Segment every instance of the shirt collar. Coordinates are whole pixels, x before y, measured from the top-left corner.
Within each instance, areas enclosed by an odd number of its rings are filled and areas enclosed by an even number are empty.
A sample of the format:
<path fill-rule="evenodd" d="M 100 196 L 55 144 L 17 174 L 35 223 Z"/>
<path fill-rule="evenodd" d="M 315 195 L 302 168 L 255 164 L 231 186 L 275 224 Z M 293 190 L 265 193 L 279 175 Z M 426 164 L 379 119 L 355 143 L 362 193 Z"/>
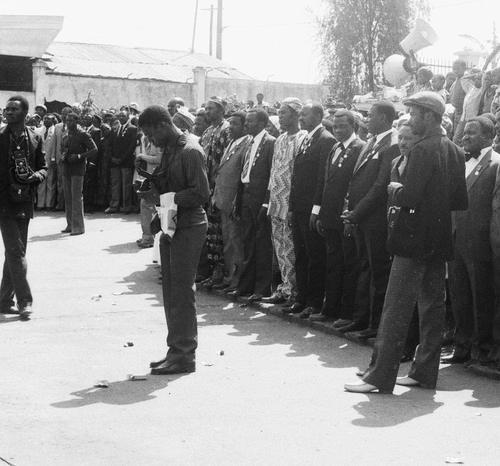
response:
<path fill-rule="evenodd" d="M 323 127 L 322 123 L 319 123 L 314 129 L 308 133 L 306 137 L 309 139 L 313 137 L 313 136 L 319 129 Z"/>
<path fill-rule="evenodd" d="M 390 129 L 382 133 L 377 134 L 376 137 L 376 143 L 379 143 L 384 137 L 393 132 L 393 128 Z"/>
<path fill-rule="evenodd" d="M 266 132 L 266 131 L 264 128 L 261 132 L 254 137 L 253 136 L 253 140 L 254 144 L 259 145 Z"/>
<path fill-rule="evenodd" d="M 347 148 L 353 141 L 357 139 L 357 137 L 356 133 L 353 132 L 349 138 L 345 141 L 340 143 L 345 147 L 343 148 Z"/>

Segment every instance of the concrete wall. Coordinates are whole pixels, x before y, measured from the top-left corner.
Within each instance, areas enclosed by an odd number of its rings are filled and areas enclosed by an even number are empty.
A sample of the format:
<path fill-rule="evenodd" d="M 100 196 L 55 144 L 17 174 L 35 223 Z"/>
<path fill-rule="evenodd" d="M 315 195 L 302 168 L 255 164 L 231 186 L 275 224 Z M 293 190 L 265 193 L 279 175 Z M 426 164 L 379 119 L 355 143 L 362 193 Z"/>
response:
<path fill-rule="evenodd" d="M 33 113 L 35 105 L 35 92 L 28 92 L 8 91 L 0 90 L 0 108 L 4 109 L 9 98 L 15 95 L 21 95 L 25 97 L 29 103 L 30 113 Z"/>
<path fill-rule="evenodd" d="M 50 101 L 56 100 L 70 104 L 86 101 L 89 90 L 92 90 L 92 99 L 99 108 L 107 109 L 113 106 L 117 107 L 132 102 L 136 102 L 141 110 L 152 104 L 166 105 L 170 98 L 177 96 L 183 97 L 187 104 L 194 102 L 193 89 L 193 84 L 187 83 L 173 83 L 150 80 L 129 80 L 109 78 L 99 78 L 61 75 L 48 73 L 37 80 L 36 97 L 37 102 Z"/>
<path fill-rule="evenodd" d="M 223 97 L 235 95 L 240 101 L 246 101 L 250 99 L 256 102 L 256 93 L 264 93 L 264 100 L 272 105 L 277 101 L 281 101 L 288 97 L 295 97 L 299 98 L 303 101 L 310 99 L 318 101 L 325 100 L 329 94 L 328 86 L 318 85 L 275 82 L 265 81 L 243 80 L 237 80 L 217 78 L 206 77 L 206 98 L 215 95 Z"/>

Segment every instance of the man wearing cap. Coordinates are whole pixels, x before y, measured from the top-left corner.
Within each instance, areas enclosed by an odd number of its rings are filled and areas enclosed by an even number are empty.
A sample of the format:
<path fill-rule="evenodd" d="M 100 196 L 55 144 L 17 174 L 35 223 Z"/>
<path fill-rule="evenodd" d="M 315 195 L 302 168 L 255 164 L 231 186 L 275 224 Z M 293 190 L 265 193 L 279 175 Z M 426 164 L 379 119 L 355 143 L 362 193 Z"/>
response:
<path fill-rule="evenodd" d="M 183 99 L 179 97 L 174 97 L 169 101 L 167 105 L 167 109 L 170 115 L 173 117 L 176 112 L 177 112 L 179 108 L 184 108 L 185 104 Z"/>
<path fill-rule="evenodd" d="M 445 311 L 445 289 L 446 261 L 451 260 L 453 255 L 451 211 L 467 209 L 468 201 L 465 177 L 465 159 L 462 150 L 448 139 L 441 131 L 441 119 L 446 107 L 440 96 L 432 92 L 421 92 L 410 97 L 405 103 L 410 109 L 409 125 L 412 131 L 419 139 L 414 146 L 400 182 L 391 182 L 388 189 L 395 208 L 399 208 L 400 230 L 394 229 L 394 236 L 389 244 L 390 253 L 394 255 L 381 321 L 370 364 L 359 382 L 344 385 L 349 392 L 368 393 L 377 390 L 382 393 L 392 393 L 395 384 L 428 388 L 435 388 L 438 375 Z M 421 339 L 408 376 L 397 378 L 399 365 L 404 349 L 404 343 L 416 303 L 418 305 Z M 414 225 L 411 232 L 403 227 L 408 224 Z"/>
<path fill-rule="evenodd" d="M 275 296 L 271 297 L 272 301 L 284 301 L 296 295 L 295 255 L 293 240 L 291 219 L 292 215 L 289 209 L 289 203 L 293 169 L 295 160 L 303 139 L 307 134 L 305 130 L 300 130 L 299 123 L 299 114 L 303 104 L 298 98 L 290 97 L 284 99 L 278 113 L 280 126 L 285 132 L 279 136 L 275 143 L 268 190 L 260 215 L 262 216 L 269 215 L 271 221 L 273 242 L 280 271 L 282 282 L 278 287 Z M 253 296 L 253 300 L 259 300 L 263 297 L 257 294 Z"/>
<path fill-rule="evenodd" d="M 47 113 L 47 107 L 44 105 L 43 105 L 40 104 L 35 107 L 35 111 L 34 114 L 39 115 L 41 120 L 43 121 L 43 119 Z"/>
<path fill-rule="evenodd" d="M 172 119 L 173 123 L 182 131 L 187 133 L 191 133 L 195 120 L 195 116 L 190 113 L 185 107 L 179 107 L 175 113 L 173 114 Z"/>
<path fill-rule="evenodd" d="M 228 130 L 229 126 L 229 122 L 224 119 L 224 115 L 226 107 L 226 102 L 219 97 L 213 96 L 207 102 L 205 107 L 206 117 L 210 124 L 203 134 L 201 140 L 201 144 L 204 149 L 207 159 L 208 177 L 212 200 L 214 184 L 214 176 L 225 150 L 230 142 L 230 138 Z M 222 283 L 224 275 L 223 251 L 220 212 L 210 201 L 207 214 L 209 223 L 206 248 L 210 271 L 208 279 L 203 285 L 207 288 L 211 288 L 213 285 Z"/>
<path fill-rule="evenodd" d="M 469 205 L 468 211 L 453 213 L 454 260 L 449 263 L 449 276 L 452 308 L 456 326 L 454 336 L 455 344 L 453 355 L 442 362 L 470 364 L 480 362 L 484 363 L 492 346 L 493 313 L 495 300 L 493 281 L 492 247 L 490 241 L 490 226 L 497 171 L 500 164 L 500 155 L 491 149 L 494 135 L 494 124 L 486 117 L 476 117 L 468 120 L 464 128 L 463 146 L 466 151 L 466 177 Z"/>
<path fill-rule="evenodd" d="M 400 154 L 397 142 L 397 133 L 392 127 L 396 114 L 394 104 L 386 99 L 373 104 L 368 113 L 368 127 L 372 137 L 363 148 L 356 162 L 346 198 L 343 220 L 346 225 L 346 234 L 354 234 L 358 252 L 359 268 L 357 295 L 357 303 L 352 322 L 338 329 L 342 332 L 357 332 L 358 337 L 368 339 L 376 336 L 382 311 L 391 264 L 391 258 L 386 248 L 387 236 L 387 187 L 390 181 L 391 163 Z"/>
<path fill-rule="evenodd" d="M 140 113 L 138 105 L 136 102 L 133 102 L 129 104 L 129 108 L 130 114 L 134 116 L 138 116 Z"/>

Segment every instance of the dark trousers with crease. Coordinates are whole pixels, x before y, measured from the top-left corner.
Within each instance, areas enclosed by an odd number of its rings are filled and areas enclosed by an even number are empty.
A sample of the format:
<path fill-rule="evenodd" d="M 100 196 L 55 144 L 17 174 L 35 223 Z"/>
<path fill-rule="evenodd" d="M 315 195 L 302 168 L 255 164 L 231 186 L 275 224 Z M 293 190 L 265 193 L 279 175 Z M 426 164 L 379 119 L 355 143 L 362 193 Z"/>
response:
<path fill-rule="evenodd" d="M 339 318 L 351 320 L 353 315 L 359 270 L 355 239 L 351 236 L 345 237 L 342 229 L 328 229 L 325 236 L 327 251 L 327 264 L 326 295 L 325 304 L 323 313 L 333 318 Z"/>
<path fill-rule="evenodd" d="M 207 222 L 196 225 L 177 229 L 172 239 L 163 233 L 160 239 L 160 250 L 162 273 L 162 280 L 164 307 L 168 331 L 167 340 L 168 349 L 167 360 L 172 363 L 187 364 L 195 361 L 195 352 L 198 344 L 197 333 L 197 322 L 195 302 L 195 290 L 194 286 L 197 267 L 202 246 L 206 238 Z"/>
<path fill-rule="evenodd" d="M 2 279 L 0 287 L 0 306 L 7 308 L 14 305 L 14 296 L 15 296 L 19 307 L 32 303 L 33 300 L 30 287 L 27 278 L 27 269 L 26 252 L 29 222 L 30 218 L 20 218 L 0 217 L 0 228 L 4 244 L 5 252 L 5 259 Z"/>
<path fill-rule="evenodd" d="M 356 307 L 353 316 L 353 320 L 372 329 L 378 329 L 385 297 L 391 266 L 391 259 L 387 249 L 387 231 L 369 230 L 358 227 L 355 230 L 355 237 L 358 254 L 359 266 L 359 273 L 358 277 Z"/>
<path fill-rule="evenodd" d="M 294 212 L 292 215 L 292 231 L 295 254 L 295 266 L 297 290 L 296 302 L 311 306 L 322 309 L 325 294 L 326 266 L 326 250 L 324 238 L 315 230 L 311 230 L 309 226 L 310 214 L 298 213 Z"/>
<path fill-rule="evenodd" d="M 363 381 L 373 385 L 382 390 L 392 392 L 397 378 L 400 362 L 416 303 L 418 303 L 420 342 L 416 350 L 415 358 L 410 369 L 408 376 L 433 389 L 437 382 L 445 317 L 445 262 L 440 260 L 427 262 L 419 259 L 394 256 L 381 320 L 373 350 L 371 362 L 363 377 Z"/>

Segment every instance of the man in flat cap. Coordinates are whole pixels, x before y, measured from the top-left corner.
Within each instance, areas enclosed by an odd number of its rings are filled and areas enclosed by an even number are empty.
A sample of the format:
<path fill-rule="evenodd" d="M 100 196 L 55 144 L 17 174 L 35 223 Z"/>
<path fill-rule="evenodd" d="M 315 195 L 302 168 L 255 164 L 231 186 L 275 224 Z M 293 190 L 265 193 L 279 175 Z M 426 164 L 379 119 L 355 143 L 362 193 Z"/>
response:
<path fill-rule="evenodd" d="M 453 256 L 451 211 L 468 209 L 467 188 L 465 178 L 465 159 L 463 151 L 446 137 L 441 131 L 441 121 L 445 108 L 442 98 L 433 92 L 424 91 L 415 94 L 404 102 L 410 109 L 409 124 L 413 134 L 419 137 L 409 156 L 406 167 L 399 181 L 388 184 L 390 212 L 397 212 L 398 217 L 390 215 L 389 224 L 394 226 L 391 230 L 388 243 L 389 252 L 394 256 L 381 321 L 369 367 L 364 373 L 360 382 L 344 385 L 347 391 L 361 393 L 377 391 L 381 393 L 392 393 L 395 384 L 407 386 L 420 386 L 424 388 L 435 388 L 438 374 L 445 316 L 445 265 Z M 414 361 L 407 376 L 398 378 L 399 363 L 403 354 L 404 344 L 414 309 L 417 303 L 421 341 L 417 348 Z"/>
<path fill-rule="evenodd" d="M 195 122 L 195 116 L 188 111 L 186 107 L 179 107 L 172 117 L 173 122 L 180 130 L 184 132 L 191 133 L 193 126 Z"/>

